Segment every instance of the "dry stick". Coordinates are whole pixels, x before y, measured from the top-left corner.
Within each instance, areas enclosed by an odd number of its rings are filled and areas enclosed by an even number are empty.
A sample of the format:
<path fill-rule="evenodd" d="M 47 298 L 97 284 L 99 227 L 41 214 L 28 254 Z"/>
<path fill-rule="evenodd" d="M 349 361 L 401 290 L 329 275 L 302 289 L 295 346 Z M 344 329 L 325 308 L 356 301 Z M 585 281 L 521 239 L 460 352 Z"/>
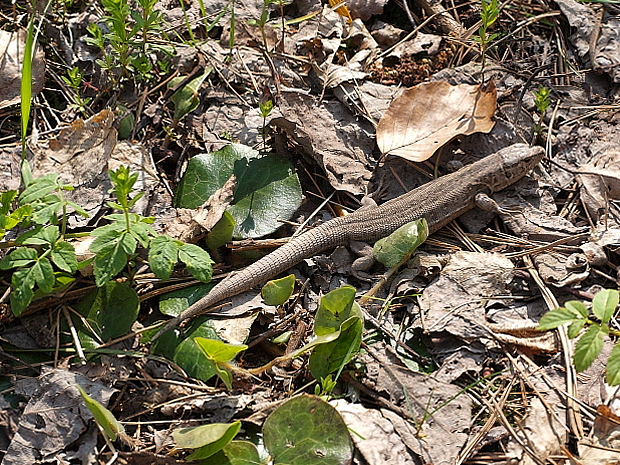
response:
<path fill-rule="evenodd" d="M 442 6 L 440 2 L 436 2 L 424 0 L 416 0 L 416 2 L 427 14 L 438 17 L 439 26 L 446 32 L 457 37 L 461 37 L 466 32 L 465 28 L 455 20 L 447 10 Z"/>
<path fill-rule="evenodd" d="M 584 434 L 583 426 L 580 412 L 578 404 L 574 400 L 578 395 L 576 385 L 577 375 L 572 361 L 573 357 L 573 352 L 571 344 L 567 334 L 567 329 L 563 326 L 559 326 L 557 330 L 561 343 L 566 371 L 566 383 L 567 392 L 569 396 L 566 401 L 567 407 L 568 422 L 572 433 L 579 439 L 583 438 Z M 529 272 L 539 288 L 546 303 L 549 310 L 560 307 L 555 297 L 543 281 L 529 256 L 524 256 L 523 260 Z"/>

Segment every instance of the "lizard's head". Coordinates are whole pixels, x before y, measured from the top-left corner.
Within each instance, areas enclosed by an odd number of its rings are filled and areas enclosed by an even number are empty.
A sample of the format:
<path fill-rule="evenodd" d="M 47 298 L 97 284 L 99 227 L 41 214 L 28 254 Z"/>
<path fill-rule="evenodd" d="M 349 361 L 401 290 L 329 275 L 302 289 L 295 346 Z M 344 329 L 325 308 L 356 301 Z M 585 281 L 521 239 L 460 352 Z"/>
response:
<path fill-rule="evenodd" d="M 541 161 L 545 154 L 544 148 L 537 146 L 531 147 L 526 144 L 515 144 L 501 150 L 496 154 L 500 156 L 500 166 L 495 169 L 495 174 L 489 186 L 494 193 L 511 185 L 527 174 Z"/>

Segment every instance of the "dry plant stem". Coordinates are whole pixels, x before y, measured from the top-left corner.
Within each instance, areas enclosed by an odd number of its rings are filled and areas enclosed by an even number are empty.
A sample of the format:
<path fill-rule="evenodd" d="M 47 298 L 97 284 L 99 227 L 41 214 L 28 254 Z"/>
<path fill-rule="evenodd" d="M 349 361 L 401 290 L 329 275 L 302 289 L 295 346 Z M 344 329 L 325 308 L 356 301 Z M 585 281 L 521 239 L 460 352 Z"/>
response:
<path fill-rule="evenodd" d="M 582 439 L 584 435 L 583 426 L 579 408 L 575 400 L 578 396 L 576 384 L 577 376 L 575 368 L 572 362 L 573 356 L 573 350 L 567 334 L 567 330 L 563 325 L 557 329 L 562 347 L 566 372 L 567 394 L 568 392 L 567 407 L 568 423 L 571 431 L 578 439 Z M 524 256 L 523 259 L 527 268 L 540 290 L 549 310 L 560 307 L 555 297 L 540 277 L 529 256 Z"/>
<path fill-rule="evenodd" d="M 62 311 L 65 318 L 69 327 L 72 338 L 78 355 L 82 363 L 86 363 L 86 358 L 84 353 L 76 330 L 69 313 L 66 307 L 62 305 Z"/>
<path fill-rule="evenodd" d="M 425 0 L 416 0 L 416 2 L 428 15 L 437 15 L 437 22 L 443 31 L 448 34 L 452 35 L 456 37 L 461 37 L 466 31 L 452 16 L 442 5 L 440 2 L 436 2 Z"/>
<path fill-rule="evenodd" d="M 490 415 L 481 429 L 474 437 L 470 439 L 459 455 L 454 465 L 460 465 L 467 460 L 469 460 L 471 455 L 475 451 L 478 446 L 478 444 L 493 427 L 500 417 L 496 409 L 486 407 Z M 500 391 L 501 393 L 501 397 L 497 405 L 505 405 L 514 384 L 514 378 L 512 378 L 508 387 L 494 393 L 493 396 L 497 396 Z M 481 403 L 480 396 L 474 391 L 470 391 L 470 395 L 474 397 Z"/>

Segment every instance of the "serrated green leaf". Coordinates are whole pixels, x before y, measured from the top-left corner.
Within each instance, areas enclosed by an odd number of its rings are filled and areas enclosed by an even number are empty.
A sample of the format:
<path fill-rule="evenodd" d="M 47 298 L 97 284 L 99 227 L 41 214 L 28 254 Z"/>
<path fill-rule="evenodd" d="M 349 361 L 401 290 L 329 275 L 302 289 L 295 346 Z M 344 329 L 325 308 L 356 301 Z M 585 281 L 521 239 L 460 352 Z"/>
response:
<path fill-rule="evenodd" d="M 428 225 L 425 219 L 423 218 L 406 224 L 398 229 L 388 236 L 377 241 L 373 248 L 374 257 L 388 268 L 395 267 L 410 257 L 413 252 L 427 239 L 429 232 Z"/>
<path fill-rule="evenodd" d="M 540 319 L 537 329 L 541 331 L 544 331 L 556 328 L 562 325 L 567 323 L 571 323 L 579 317 L 573 312 L 563 307 L 554 309 L 548 312 Z"/>
<path fill-rule="evenodd" d="M 189 272 L 197 279 L 202 282 L 209 282 L 211 279 L 213 270 L 212 265 L 214 263 L 209 254 L 203 249 L 193 244 L 186 244 L 181 245 L 178 252 L 179 260 L 185 264 Z"/>
<path fill-rule="evenodd" d="M 43 227 L 37 227 L 20 235 L 15 242 L 26 245 L 50 245 L 56 242 L 59 237 L 59 228 L 54 225 Z"/>
<path fill-rule="evenodd" d="M 78 390 L 87 407 L 93 415 L 97 423 L 103 430 L 110 440 L 115 441 L 120 434 L 125 434 L 125 430 L 123 426 L 108 409 L 101 404 L 86 393 L 86 392 L 79 384 L 75 384 Z"/>
<path fill-rule="evenodd" d="M 36 261 L 32 268 L 32 273 L 36 283 L 42 291 L 46 293 L 50 293 L 54 286 L 55 282 L 55 278 L 53 268 L 49 260 L 45 256 Z"/>
<path fill-rule="evenodd" d="M 269 281 L 262 287 L 261 292 L 262 297 L 266 305 L 277 306 L 281 305 L 287 301 L 293 292 L 295 283 L 295 274 L 291 274 L 283 278 Z"/>
<path fill-rule="evenodd" d="M 573 321 L 573 322 L 569 327 L 567 333 L 569 338 L 573 339 L 573 338 L 577 337 L 585 324 L 587 320 L 585 319 L 578 319 Z"/>
<path fill-rule="evenodd" d="M 612 350 L 607 363 L 606 370 L 606 382 L 611 386 L 620 385 L 620 343 L 616 342 Z"/>
<path fill-rule="evenodd" d="M 588 318 L 588 308 L 583 302 L 579 301 L 567 301 L 564 307 L 575 315 L 580 316 L 584 318 Z"/>
<path fill-rule="evenodd" d="M 223 186 L 233 173 L 237 179 L 237 187 L 234 194 L 234 202 L 228 209 L 235 221 L 233 237 L 246 238 L 256 238 L 272 233 L 281 226 L 281 220 L 289 219 L 301 204 L 302 194 L 299 181 L 289 161 L 272 156 L 263 156 L 249 147 L 238 144 L 231 144 L 216 152 L 208 154 L 202 154 L 192 158 L 178 188 L 176 199 L 177 205 L 184 208 L 196 208 L 203 204 L 215 191 Z"/>
<path fill-rule="evenodd" d="M 574 359 L 575 368 L 579 373 L 590 367 L 601 351 L 603 346 L 603 339 L 600 326 L 594 323 L 579 340 L 576 344 L 575 348 Z"/>
<path fill-rule="evenodd" d="M 148 256 L 149 264 L 152 270 L 159 279 L 165 280 L 169 279 L 175 266 L 178 261 L 178 255 L 181 244 L 180 242 L 166 235 L 161 235 L 156 237 L 151 241 Z"/>
<path fill-rule="evenodd" d="M 74 248 L 72 244 L 65 241 L 60 241 L 55 244 L 51 252 L 51 258 L 54 264 L 60 269 L 69 273 L 73 273 L 77 271 L 78 267 L 78 263 Z"/>
<path fill-rule="evenodd" d="M 96 238 L 89 247 L 89 250 L 94 253 L 98 253 L 104 250 L 108 250 L 114 247 L 121 236 L 126 233 L 125 228 L 117 223 L 114 223 L 97 228 L 91 232 L 91 236 Z"/>
<path fill-rule="evenodd" d="M 98 287 L 102 286 L 120 272 L 127 263 L 130 254 L 136 251 L 137 244 L 136 240 L 129 234 L 122 234 L 110 247 L 98 252 L 93 263 L 94 267 L 95 282 Z"/>
<path fill-rule="evenodd" d="M 62 209 L 64 202 L 56 195 L 52 195 L 44 198 L 41 204 L 33 204 L 33 208 L 32 219 L 36 224 L 45 224 L 50 222 L 58 211 Z"/>
<path fill-rule="evenodd" d="M 21 205 L 38 200 L 46 196 L 58 188 L 56 181 L 58 174 L 50 173 L 34 180 L 22 193 L 19 197 L 19 201 Z"/>
<path fill-rule="evenodd" d="M 183 428 L 173 431 L 173 438 L 177 445 L 183 448 L 190 449 L 197 449 L 185 460 L 190 461 L 203 459 L 207 458 L 219 451 L 235 437 L 241 426 L 241 422 L 237 421 L 230 424 L 213 423 L 196 427 Z"/>
<path fill-rule="evenodd" d="M 20 247 L 13 251 L 8 254 L 0 263 L 0 269 L 5 270 L 13 268 L 18 268 L 22 267 L 27 266 L 32 263 L 37 259 L 38 255 L 36 250 L 31 248 L 25 247 Z"/>
<path fill-rule="evenodd" d="M 592 312 L 598 319 L 604 323 L 608 323 L 615 312 L 619 299 L 619 294 L 617 290 L 611 289 L 604 289 L 595 295 L 592 302 Z"/>

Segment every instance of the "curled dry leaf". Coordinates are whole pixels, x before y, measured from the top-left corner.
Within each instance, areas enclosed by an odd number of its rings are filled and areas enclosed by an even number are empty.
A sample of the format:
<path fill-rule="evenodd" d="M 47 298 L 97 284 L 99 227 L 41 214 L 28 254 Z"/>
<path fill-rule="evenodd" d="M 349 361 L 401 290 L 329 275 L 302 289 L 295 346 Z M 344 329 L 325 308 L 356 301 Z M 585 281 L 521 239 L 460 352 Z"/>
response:
<path fill-rule="evenodd" d="M 454 86 L 444 81 L 436 81 L 418 85 L 404 91 L 401 96 L 394 100 L 379 122 L 376 132 L 378 145 L 383 154 L 399 156 L 412 161 L 421 162 L 431 157 L 436 150 L 457 136 L 481 132 L 488 133 L 494 125 L 492 117 L 495 111 L 497 98 L 495 83 L 491 81 L 485 85 L 472 85 L 462 84 Z"/>

